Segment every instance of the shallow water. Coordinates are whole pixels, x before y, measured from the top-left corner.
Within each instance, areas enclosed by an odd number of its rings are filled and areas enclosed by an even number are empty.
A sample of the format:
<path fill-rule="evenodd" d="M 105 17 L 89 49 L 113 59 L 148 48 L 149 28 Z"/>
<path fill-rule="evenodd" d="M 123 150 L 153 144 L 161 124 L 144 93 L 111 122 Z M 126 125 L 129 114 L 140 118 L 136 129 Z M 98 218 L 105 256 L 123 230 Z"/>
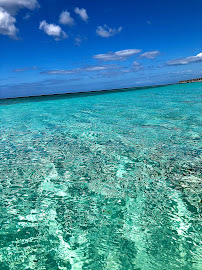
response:
<path fill-rule="evenodd" d="M 135 91 L 118 92 L 103 94 L 90 94 L 22 99 L 0 101 L 0 230 L 0 270 L 38 269 L 58 270 L 91 270 L 128 270 L 132 269 L 139 270 L 197 270 L 202 269 L 201 230 L 201 173 L 200 169 L 201 155 L 201 100 L 202 82 L 182 85 L 174 85 Z"/>

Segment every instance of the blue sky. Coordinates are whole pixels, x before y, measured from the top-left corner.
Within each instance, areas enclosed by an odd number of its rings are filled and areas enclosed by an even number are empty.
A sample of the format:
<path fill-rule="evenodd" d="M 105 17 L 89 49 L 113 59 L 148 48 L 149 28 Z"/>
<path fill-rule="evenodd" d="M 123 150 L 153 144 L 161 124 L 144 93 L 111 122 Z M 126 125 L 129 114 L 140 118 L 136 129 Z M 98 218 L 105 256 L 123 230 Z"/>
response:
<path fill-rule="evenodd" d="M 0 47 L 1 51 L 0 70 L 0 98 L 22 96 L 96 90 L 177 82 L 183 79 L 202 77 L 201 68 L 202 59 L 201 48 L 202 25 L 201 12 L 202 5 L 200 0 L 171 0 L 167 1 L 151 0 L 138 1 L 134 0 L 54 0 L 0 0 Z"/>

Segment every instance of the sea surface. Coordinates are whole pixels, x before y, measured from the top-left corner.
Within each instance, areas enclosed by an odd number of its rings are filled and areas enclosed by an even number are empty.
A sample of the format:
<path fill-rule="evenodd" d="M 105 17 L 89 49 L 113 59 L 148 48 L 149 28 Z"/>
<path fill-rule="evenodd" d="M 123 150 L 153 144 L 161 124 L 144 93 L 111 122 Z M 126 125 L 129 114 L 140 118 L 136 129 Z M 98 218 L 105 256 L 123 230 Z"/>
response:
<path fill-rule="evenodd" d="M 201 246 L 202 234 L 201 211 L 202 207 L 201 158 L 202 83 L 190 83 L 143 89 L 132 89 L 100 93 L 93 93 L 0 100 L 0 270 L 146 270 L 202 270 L 202 253 Z"/>

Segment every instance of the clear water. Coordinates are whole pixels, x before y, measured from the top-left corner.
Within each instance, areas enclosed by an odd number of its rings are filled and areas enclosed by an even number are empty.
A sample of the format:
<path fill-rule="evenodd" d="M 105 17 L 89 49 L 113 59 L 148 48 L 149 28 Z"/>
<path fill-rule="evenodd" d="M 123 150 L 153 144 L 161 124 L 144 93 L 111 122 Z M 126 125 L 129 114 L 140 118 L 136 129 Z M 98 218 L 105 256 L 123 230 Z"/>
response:
<path fill-rule="evenodd" d="M 91 270 L 128 270 L 132 269 L 139 270 L 189 270 L 202 269 L 201 230 L 201 221 L 200 216 L 202 203 L 201 198 L 200 166 L 201 158 L 201 104 L 202 82 L 183 85 L 176 85 L 140 90 L 102 94 L 83 94 L 68 96 L 33 98 L 0 101 L 0 225 L 0 270 L 38 269 L 58 270 Z"/>

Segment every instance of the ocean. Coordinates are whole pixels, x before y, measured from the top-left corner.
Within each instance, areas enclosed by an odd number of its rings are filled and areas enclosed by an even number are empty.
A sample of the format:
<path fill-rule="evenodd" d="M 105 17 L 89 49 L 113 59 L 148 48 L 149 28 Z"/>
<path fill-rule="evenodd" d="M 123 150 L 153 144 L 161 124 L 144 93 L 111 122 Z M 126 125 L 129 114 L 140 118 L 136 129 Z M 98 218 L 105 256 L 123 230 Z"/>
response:
<path fill-rule="evenodd" d="M 7 270 L 82 270 L 197 270 L 202 270 L 202 255 L 201 242 L 202 238 L 201 209 L 202 204 L 201 167 L 201 157 L 202 83 L 168 85 L 162 87 L 79 94 L 0 100 L 0 254 L 0 270 Z"/>

